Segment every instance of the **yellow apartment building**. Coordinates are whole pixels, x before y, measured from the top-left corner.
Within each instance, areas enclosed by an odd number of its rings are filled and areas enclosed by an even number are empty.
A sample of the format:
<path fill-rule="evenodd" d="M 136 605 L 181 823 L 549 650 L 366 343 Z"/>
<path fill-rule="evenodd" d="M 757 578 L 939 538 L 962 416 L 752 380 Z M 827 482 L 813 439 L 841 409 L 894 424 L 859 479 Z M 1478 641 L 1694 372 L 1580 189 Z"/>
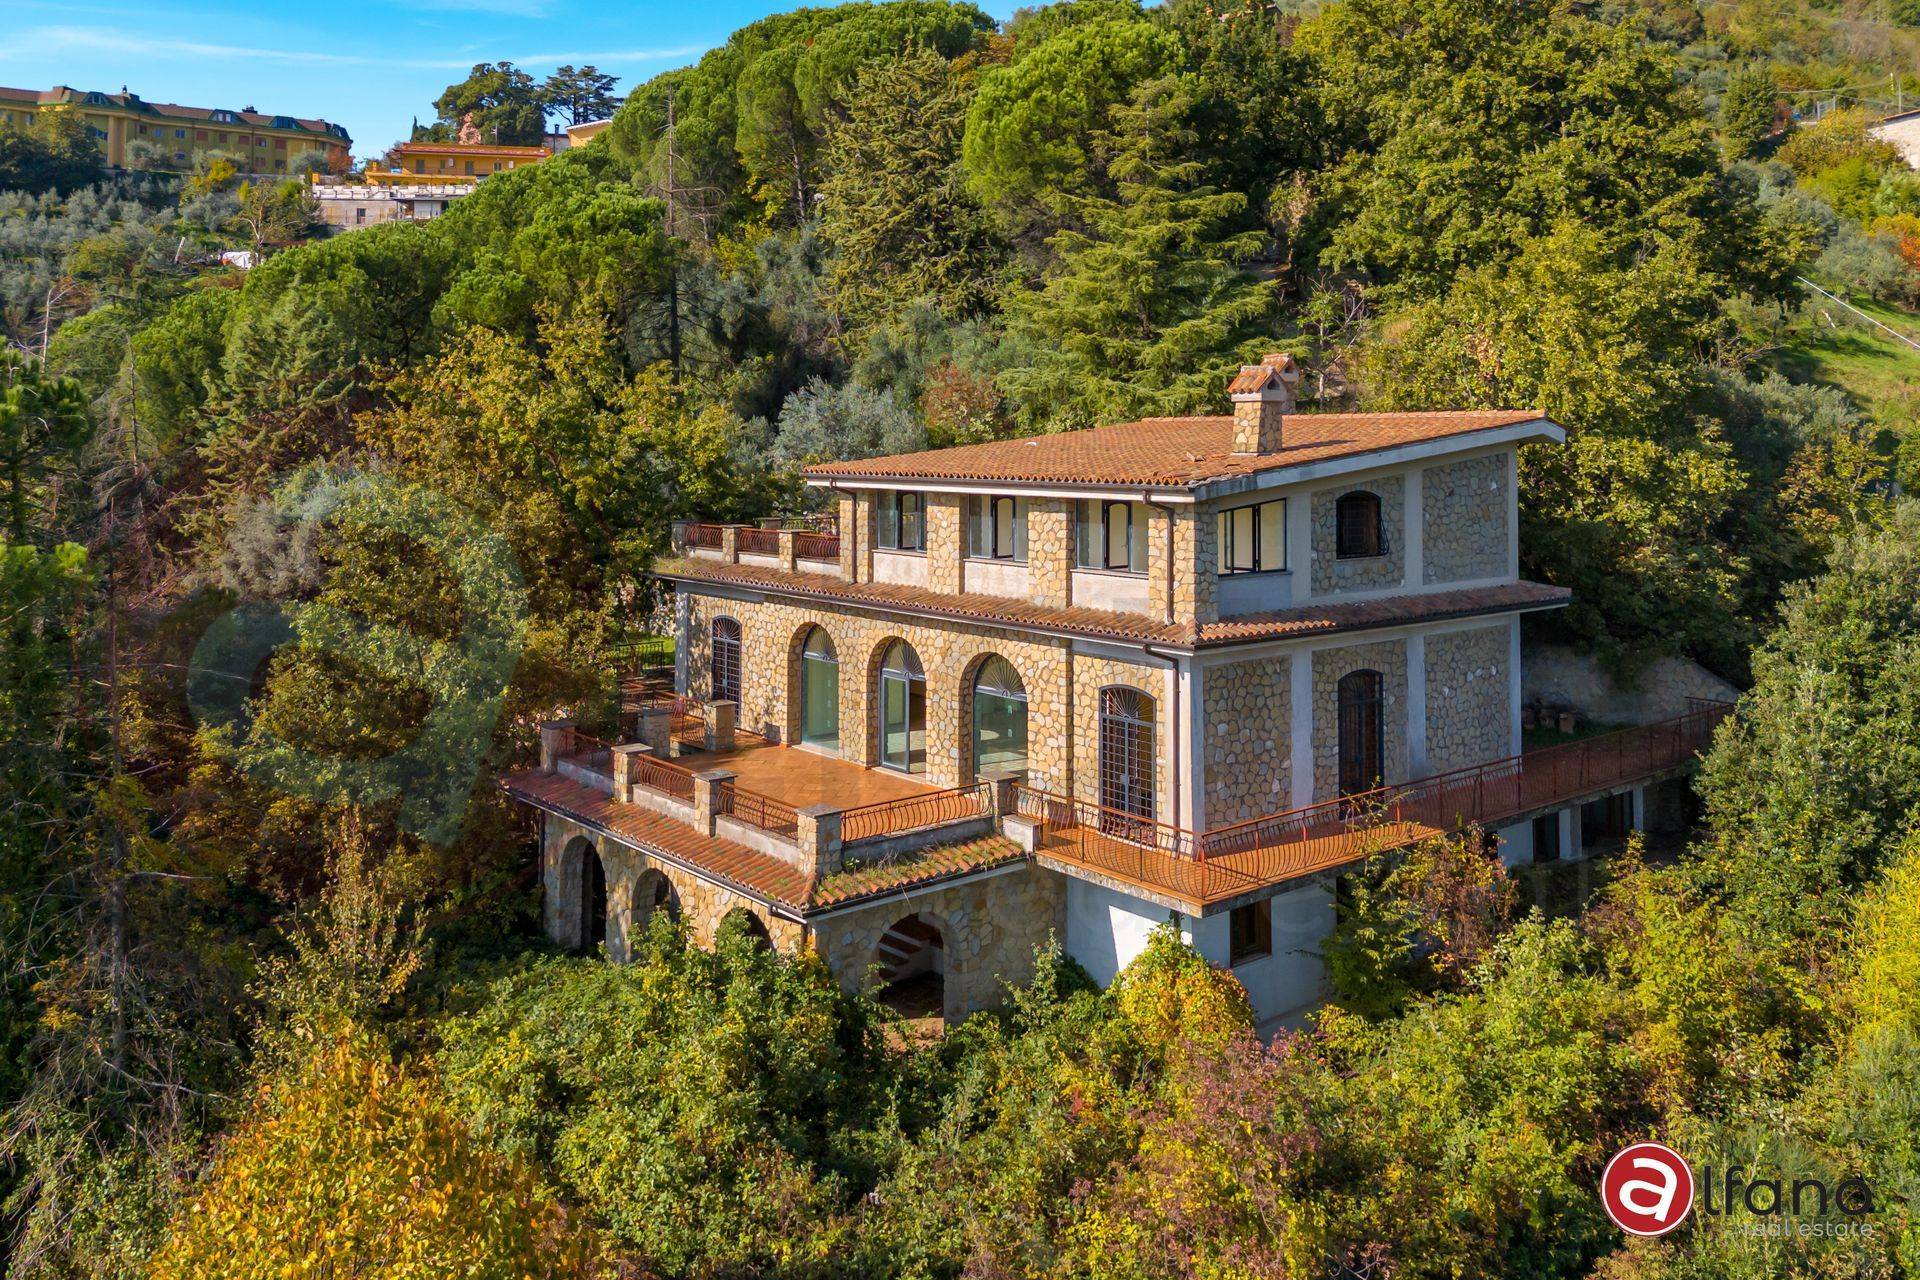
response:
<path fill-rule="evenodd" d="M 147 102 L 132 92 L 106 93 L 59 85 L 45 91 L 0 86 L 0 124 L 29 125 L 47 108 L 66 107 L 75 113 L 101 147 L 107 165 L 124 169 L 144 151 L 148 165 L 186 171 L 198 154 L 219 153 L 235 160 L 242 171 L 262 174 L 287 173 L 298 156 L 311 151 L 324 152 L 330 169 L 344 170 L 348 165 L 352 140 L 344 127 L 324 120 L 258 112 L 250 106 L 238 109 Z"/>

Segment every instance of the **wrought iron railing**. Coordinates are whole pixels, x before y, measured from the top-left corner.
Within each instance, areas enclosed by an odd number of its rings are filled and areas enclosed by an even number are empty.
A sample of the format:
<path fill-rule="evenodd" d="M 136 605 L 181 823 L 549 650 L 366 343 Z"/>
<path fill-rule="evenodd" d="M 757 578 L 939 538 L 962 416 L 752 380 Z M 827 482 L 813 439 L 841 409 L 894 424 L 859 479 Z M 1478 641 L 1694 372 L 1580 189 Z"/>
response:
<path fill-rule="evenodd" d="M 799 531 L 793 535 L 796 558 L 811 560 L 838 560 L 840 549 L 840 534 L 834 533 Z"/>
<path fill-rule="evenodd" d="M 977 783 L 850 808 L 841 811 L 841 838 L 844 845 L 990 815 L 992 809 L 992 783 Z"/>
<path fill-rule="evenodd" d="M 777 555 L 780 549 L 780 530 L 775 528 L 741 527 L 737 532 L 737 548 L 741 553 Z"/>
<path fill-rule="evenodd" d="M 794 807 L 773 797 L 727 782 L 716 788 L 715 812 L 731 816 L 744 823 L 792 840 L 798 837 L 798 819 Z"/>
<path fill-rule="evenodd" d="M 1704 749 L 1731 706 L 1714 702 L 1668 720 L 1609 733 L 1354 796 L 1331 800 L 1200 833 L 1084 801 L 1022 787 L 1016 790 L 1016 813 L 1045 823 L 1047 849 L 1096 870 L 1199 899 L 1219 897 L 1356 862 L 1373 852 L 1474 823 L 1492 826 L 1586 796 L 1626 786 L 1682 766 Z"/>
<path fill-rule="evenodd" d="M 689 802 L 694 797 L 694 777 L 689 770 L 649 755 L 637 755 L 633 765 L 633 781 L 652 790 Z"/>
<path fill-rule="evenodd" d="M 712 523 L 690 522 L 685 527 L 685 546 L 719 550 L 723 545 L 723 526 Z"/>

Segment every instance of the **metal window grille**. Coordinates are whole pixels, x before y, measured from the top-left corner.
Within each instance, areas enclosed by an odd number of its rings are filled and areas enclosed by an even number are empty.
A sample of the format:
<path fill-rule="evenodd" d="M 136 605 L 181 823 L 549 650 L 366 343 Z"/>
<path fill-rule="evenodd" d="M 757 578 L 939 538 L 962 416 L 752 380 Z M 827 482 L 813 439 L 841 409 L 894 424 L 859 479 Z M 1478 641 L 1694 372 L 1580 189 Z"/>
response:
<path fill-rule="evenodd" d="M 1358 491 L 1342 495 L 1336 502 L 1336 557 L 1351 558 L 1377 556 L 1385 553 L 1384 540 L 1381 527 L 1381 506 L 1379 497 L 1371 492 Z"/>
<path fill-rule="evenodd" d="M 1126 836 L 1133 825 L 1122 815 L 1132 815 L 1151 822 L 1156 813 L 1154 731 L 1154 704 L 1152 698 L 1134 689 L 1116 686 L 1101 691 L 1099 768 L 1102 809 L 1107 811 L 1115 834 Z"/>
<path fill-rule="evenodd" d="M 710 670 L 710 696 L 713 701 L 730 701 L 739 704 L 742 694 L 742 648 L 740 624 L 734 619 L 722 617 L 715 619 L 712 629 L 712 646 Z"/>
<path fill-rule="evenodd" d="M 1357 795 L 1376 788 L 1383 781 L 1383 678 L 1377 670 L 1357 670 L 1344 675 L 1337 685 L 1339 790 L 1343 796 Z"/>

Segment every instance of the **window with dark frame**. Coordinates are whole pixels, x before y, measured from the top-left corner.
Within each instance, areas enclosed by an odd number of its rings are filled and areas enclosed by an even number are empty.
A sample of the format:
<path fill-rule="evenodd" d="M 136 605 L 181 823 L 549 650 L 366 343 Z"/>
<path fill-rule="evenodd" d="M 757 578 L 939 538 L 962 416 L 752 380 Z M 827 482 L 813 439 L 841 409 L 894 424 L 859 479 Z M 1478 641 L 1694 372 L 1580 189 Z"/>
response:
<path fill-rule="evenodd" d="M 1561 858 L 1560 840 L 1561 828 L 1561 815 L 1557 812 L 1537 816 L 1532 823 L 1533 861 L 1537 863 L 1557 861 Z"/>
<path fill-rule="evenodd" d="M 974 495 L 969 500 L 967 553 L 970 558 L 1025 562 L 1027 558 L 1027 540 L 1026 536 L 1027 504 L 1026 499 L 1007 496 Z"/>
<path fill-rule="evenodd" d="M 924 495 L 915 491 L 886 491 L 879 496 L 876 512 L 876 546 L 888 550 L 925 551 L 925 522 Z"/>
<path fill-rule="evenodd" d="M 1229 965 L 1234 966 L 1271 955 L 1272 947 L 1271 900 L 1264 900 L 1233 908 L 1229 914 Z"/>
<path fill-rule="evenodd" d="M 1354 491 L 1341 496 L 1336 503 L 1336 557 L 1341 559 L 1375 557 L 1385 554 L 1386 550 L 1382 527 L 1381 501 L 1378 495 L 1365 491 Z"/>
<path fill-rule="evenodd" d="M 720 617 L 713 621 L 710 672 L 710 697 L 714 702 L 728 701 L 738 704 L 741 700 L 742 670 L 742 646 L 740 625 L 734 618 Z"/>
<path fill-rule="evenodd" d="M 1079 500 L 1074 507 L 1075 568 L 1139 574 L 1147 570 L 1145 504 L 1124 500 Z"/>
<path fill-rule="evenodd" d="M 1285 534 L 1286 500 L 1276 500 L 1220 511 L 1217 516 L 1218 572 L 1224 575 L 1284 571 L 1287 567 Z"/>

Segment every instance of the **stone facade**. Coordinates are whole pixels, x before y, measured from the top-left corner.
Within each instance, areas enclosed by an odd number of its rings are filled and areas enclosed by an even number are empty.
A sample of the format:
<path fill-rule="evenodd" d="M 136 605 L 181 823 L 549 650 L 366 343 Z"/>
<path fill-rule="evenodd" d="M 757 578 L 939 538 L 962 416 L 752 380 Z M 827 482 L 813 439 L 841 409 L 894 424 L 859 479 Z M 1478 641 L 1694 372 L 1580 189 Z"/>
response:
<path fill-rule="evenodd" d="M 958 594 L 962 589 L 965 548 L 965 497 L 953 494 L 927 494 L 926 499 L 926 542 L 928 566 L 928 589 L 937 593 Z"/>
<path fill-rule="evenodd" d="M 1147 536 L 1149 612 L 1153 617 L 1204 622 L 1218 621 L 1216 527 L 1213 509 L 1190 505 L 1171 507 L 1172 512 L 1148 506 Z M 1172 523 L 1173 572 L 1168 575 L 1169 519 Z"/>
<path fill-rule="evenodd" d="M 1500 453 L 1428 468 L 1422 474 L 1422 517 L 1423 581 L 1426 585 L 1501 578 L 1509 574 L 1510 454 Z"/>
<path fill-rule="evenodd" d="M 1396 475 L 1314 491 L 1310 500 L 1311 528 L 1311 588 L 1315 595 L 1348 591 L 1384 589 L 1402 585 L 1405 575 L 1405 484 L 1402 477 Z M 1379 556 L 1344 560 L 1337 558 L 1336 523 L 1336 503 L 1342 495 L 1355 491 L 1371 492 L 1380 497 L 1382 532 L 1386 552 Z"/>
<path fill-rule="evenodd" d="M 1371 669 L 1382 673 L 1383 764 L 1386 783 L 1404 781 L 1409 775 L 1406 704 L 1408 679 L 1407 646 L 1403 639 L 1318 650 L 1312 654 L 1312 755 L 1314 766 L 1314 801 L 1336 799 L 1339 793 L 1338 748 L 1338 680 L 1354 670 Z"/>
<path fill-rule="evenodd" d="M 1057 499 L 1036 499 L 1030 504 L 1027 519 L 1027 547 L 1032 598 L 1038 604 L 1055 607 L 1067 607 L 1071 602 L 1072 523 L 1070 503 Z"/>
<path fill-rule="evenodd" d="M 1427 764 L 1431 773 L 1443 773 L 1507 756 L 1512 751 L 1511 623 L 1491 627 L 1433 634 L 1425 640 Z"/>
<path fill-rule="evenodd" d="M 1291 664 L 1295 659 L 1284 656 L 1205 668 L 1202 691 L 1207 827 L 1214 828 L 1291 808 Z"/>
<path fill-rule="evenodd" d="M 666 907 L 687 923 L 691 938 L 700 945 L 712 945 L 723 920 L 734 910 L 745 910 L 761 921 L 776 948 L 791 952 L 805 941 L 805 929 L 797 922 L 773 914 L 765 905 L 693 874 L 672 863 L 650 857 L 626 845 L 593 832 L 573 822 L 550 814 L 543 816 L 543 916 L 547 933 L 563 945 L 578 946 L 577 926 L 580 859 L 590 851 L 601 860 L 607 887 L 607 953 L 612 960 L 624 962 L 631 953 L 632 940 L 647 929 L 659 879 L 670 887 Z"/>
<path fill-rule="evenodd" d="M 1035 952 L 1065 931 L 1066 880 L 1058 874 L 1027 863 L 1011 870 L 887 899 L 818 921 L 812 927 L 812 941 L 839 980 L 852 990 L 868 981 L 882 934 L 911 913 L 937 928 L 942 936 L 945 1013 L 950 1022 L 979 1010 L 1005 1004 L 1007 985 L 1031 982 Z"/>
<path fill-rule="evenodd" d="M 896 637 L 913 646 L 927 675 L 927 782 L 940 787 L 972 782 L 972 683 L 981 662 L 992 653 L 1006 658 L 1020 674 L 1028 697 L 1031 783 L 1040 789 L 1065 792 L 1070 782 L 1069 673 L 1074 660 L 1065 643 L 978 625 L 912 624 L 872 612 L 841 608 L 830 612 L 776 601 L 740 601 L 685 592 L 689 602 L 687 692 L 704 699 L 709 696 L 712 619 L 726 615 L 741 623 L 743 653 L 739 725 L 777 740 L 794 741 L 798 736 L 800 653 L 808 627 L 819 624 L 832 639 L 839 661 L 840 755 L 865 766 L 878 763 L 878 668 L 885 650 Z"/>

